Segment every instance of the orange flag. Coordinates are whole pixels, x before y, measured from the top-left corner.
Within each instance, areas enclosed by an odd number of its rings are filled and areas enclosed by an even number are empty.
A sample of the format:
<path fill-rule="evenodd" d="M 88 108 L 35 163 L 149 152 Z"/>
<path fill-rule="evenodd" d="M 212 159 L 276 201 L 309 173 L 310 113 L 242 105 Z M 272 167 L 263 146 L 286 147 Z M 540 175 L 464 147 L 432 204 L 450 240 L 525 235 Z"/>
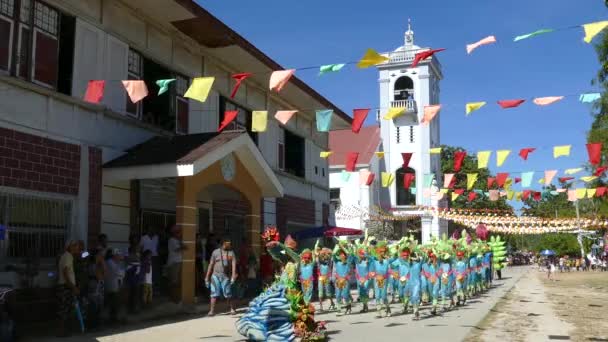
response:
<path fill-rule="evenodd" d="M 421 121 L 422 125 L 428 125 L 441 109 L 441 105 L 431 105 L 427 106 L 424 106 L 424 115 Z"/>
<path fill-rule="evenodd" d="M 269 89 L 278 92 L 284 87 L 295 72 L 295 69 L 290 69 L 286 70 L 282 70 L 274 71 L 271 75 L 269 83 Z"/>

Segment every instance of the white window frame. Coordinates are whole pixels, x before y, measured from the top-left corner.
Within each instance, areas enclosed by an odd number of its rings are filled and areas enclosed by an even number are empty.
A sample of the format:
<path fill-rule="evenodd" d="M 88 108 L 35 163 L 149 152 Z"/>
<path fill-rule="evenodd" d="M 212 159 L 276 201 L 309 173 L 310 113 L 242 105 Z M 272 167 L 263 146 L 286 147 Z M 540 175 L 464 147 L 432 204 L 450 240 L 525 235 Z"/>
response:
<path fill-rule="evenodd" d="M 25 28 L 31 31 L 31 26 L 21 22 L 19 22 L 18 29 L 19 30 L 18 34 L 18 38 L 17 51 L 18 56 L 15 67 L 17 77 L 22 79 L 27 80 L 27 75 L 25 76 L 20 75 L 21 63 L 22 58 L 21 54 L 23 41 L 23 37 L 22 35 L 23 31 L 22 28 Z M 24 57 L 27 59 L 27 56 Z"/>
<path fill-rule="evenodd" d="M 59 48 L 59 37 L 56 37 L 48 33 L 41 29 L 34 26 L 32 33 L 32 43 L 31 60 L 32 62 L 30 68 L 31 82 L 38 85 L 51 89 L 55 89 L 56 87 L 37 80 L 36 79 L 35 71 L 36 61 L 36 40 L 38 34 L 43 34 L 52 38 L 56 40 Z M 60 51 L 57 49 L 57 53 Z M 59 75 L 56 76 L 59 78 Z M 58 68 L 57 71 L 58 74 Z"/>
<path fill-rule="evenodd" d="M 13 48 L 13 41 L 15 25 L 15 21 L 11 18 L 9 18 L 2 14 L 0 14 L 0 20 L 4 20 L 10 23 L 10 30 L 9 45 L 8 68 L 9 69 L 5 70 L 0 69 L 0 74 L 8 75 L 10 72 L 12 66 Z"/>

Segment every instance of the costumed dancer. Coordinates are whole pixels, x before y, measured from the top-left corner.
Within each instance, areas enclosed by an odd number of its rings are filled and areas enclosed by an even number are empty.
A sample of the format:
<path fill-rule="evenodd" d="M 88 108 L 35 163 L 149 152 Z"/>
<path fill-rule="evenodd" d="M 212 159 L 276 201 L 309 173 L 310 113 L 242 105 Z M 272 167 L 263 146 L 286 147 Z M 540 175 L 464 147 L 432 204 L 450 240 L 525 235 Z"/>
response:
<path fill-rule="evenodd" d="M 486 290 L 490 289 L 492 280 L 492 254 L 490 246 L 486 243 L 484 243 L 483 248 L 483 253 L 484 251 L 482 263 L 483 289 Z"/>
<path fill-rule="evenodd" d="M 379 317 L 382 317 L 382 309 L 384 309 L 384 313 L 387 317 L 391 315 L 390 307 L 388 303 L 387 294 L 388 282 L 390 275 L 390 262 L 387 257 L 388 257 L 388 249 L 385 240 L 377 243 L 375 250 L 375 255 L 372 264 L 372 270 L 371 274 L 374 279 L 375 298 L 377 309 L 379 313 Z"/>
<path fill-rule="evenodd" d="M 450 309 L 454 306 L 453 294 L 454 290 L 454 276 L 452 266 L 452 259 L 451 254 L 452 248 L 448 240 L 446 235 L 444 235 L 438 246 L 438 252 L 440 260 L 439 264 L 440 270 L 440 276 L 441 280 L 440 285 L 440 294 L 442 301 L 442 309 L 444 312 Z M 450 304 L 448 308 L 446 308 L 446 303 L 449 298 Z"/>
<path fill-rule="evenodd" d="M 390 272 L 391 276 L 389 282 L 388 289 L 391 295 L 391 303 L 394 303 L 396 297 L 399 297 L 399 291 L 400 285 L 398 268 L 395 264 L 394 261 L 398 260 L 399 256 L 399 243 L 390 246 L 389 251 L 390 259 L 389 257 L 390 265 Z"/>
<path fill-rule="evenodd" d="M 410 249 L 406 246 L 402 246 L 400 252 L 400 257 L 396 260 L 390 264 L 396 267 L 399 278 L 399 297 L 403 305 L 403 314 L 407 314 L 410 297 L 409 285 L 410 275 Z"/>
<path fill-rule="evenodd" d="M 363 245 L 359 245 L 357 248 L 357 253 L 355 257 L 355 273 L 357 281 L 359 298 L 360 302 L 364 305 L 360 313 L 368 312 L 369 308 L 368 308 L 370 285 L 371 282 L 370 277 L 370 261 L 368 255 L 367 248 Z"/>
<path fill-rule="evenodd" d="M 314 287 L 314 265 L 313 254 L 310 249 L 304 249 L 300 255 L 299 272 L 299 278 L 302 290 L 304 302 L 307 306 L 311 303 Z"/>
<path fill-rule="evenodd" d="M 476 244 L 470 245 L 471 250 L 469 255 L 468 282 L 467 289 L 468 287 L 468 297 L 471 298 L 476 295 L 477 288 L 476 283 L 477 285 L 478 270 L 477 255 L 478 254 Z"/>
<path fill-rule="evenodd" d="M 437 261 L 437 255 L 431 249 L 427 255 L 427 259 L 423 266 L 423 279 L 426 279 L 427 292 L 429 294 L 432 305 L 431 314 L 436 316 L 441 283 L 438 279 L 441 277 L 442 271 Z"/>
<path fill-rule="evenodd" d="M 335 294 L 339 312 L 345 314 L 349 314 L 352 310 L 352 300 L 350 294 L 350 290 L 351 266 L 353 262 L 351 253 L 348 249 L 348 246 L 345 242 L 341 241 L 335 246 L 334 253 L 333 273 Z"/>
<path fill-rule="evenodd" d="M 422 262 L 420 253 L 420 249 L 414 249 L 410 259 L 411 260 L 410 275 L 409 284 L 408 284 L 410 292 L 410 301 L 412 305 L 414 315 L 413 320 L 419 320 L 419 308 L 421 300 L 421 284 Z"/>
<path fill-rule="evenodd" d="M 456 259 L 454 260 L 453 269 L 455 278 L 456 292 L 455 294 L 456 298 L 456 305 L 462 305 L 466 302 L 466 298 L 465 294 L 467 285 L 467 281 L 468 259 L 466 259 L 465 250 L 463 247 L 458 247 L 456 251 Z"/>
<path fill-rule="evenodd" d="M 330 302 L 329 310 L 335 309 L 335 305 L 333 301 L 332 294 L 332 251 L 327 248 L 320 248 L 317 240 L 317 244 L 315 247 L 315 255 L 317 267 L 318 280 L 317 281 L 320 312 L 323 311 L 323 302 L 327 297 Z"/>

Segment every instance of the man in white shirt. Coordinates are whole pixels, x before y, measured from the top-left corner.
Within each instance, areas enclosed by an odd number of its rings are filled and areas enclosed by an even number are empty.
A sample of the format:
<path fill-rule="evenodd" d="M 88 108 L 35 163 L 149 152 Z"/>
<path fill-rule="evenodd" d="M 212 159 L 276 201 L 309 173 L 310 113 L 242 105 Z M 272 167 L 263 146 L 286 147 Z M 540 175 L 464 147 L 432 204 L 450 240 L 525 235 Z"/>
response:
<path fill-rule="evenodd" d="M 158 248 L 159 238 L 156 232 L 156 230 L 149 227 L 147 227 L 145 234 L 141 238 L 140 243 L 140 247 L 142 255 L 148 250 L 151 252 L 152 278 L 152 284 L 158 287 L 158 277 L 160 274 L 160 263 L 158 253 Z"/>
<path fill-rule="evenodd" d="M 182 232 L 180 228 L 174 225 L 171 229 L 171 237 L 168 241 L 168 258 L 167 262 L 169 281 L 170 295 L 173 301 L 177 303 L 179 299 L 181 280 L 182 254 L 186 247 L 182 242 Z"/>

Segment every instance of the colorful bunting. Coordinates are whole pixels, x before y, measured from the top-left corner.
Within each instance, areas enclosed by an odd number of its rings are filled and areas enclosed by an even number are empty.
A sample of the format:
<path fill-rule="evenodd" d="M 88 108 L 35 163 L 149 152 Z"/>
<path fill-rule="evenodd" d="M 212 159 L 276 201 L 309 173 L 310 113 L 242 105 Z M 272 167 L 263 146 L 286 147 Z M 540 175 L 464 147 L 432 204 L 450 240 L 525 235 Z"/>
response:
<path fill-rule="evenodd" d="M 436 147 L 438 148 L 431 148 L 430 150 L 430 154 L 441 154 L 441 149 L 442 151 L 441 147 Z"/>
<path fill-rule="evenodd" d="M 513 200 L 513 198 L 515 194 L 515 192 L 513 191 L 507 191 L 507 199 L 509 200 Z"/>
<path fill-rule="evenodd" d="M 432 184 L 434 178 L 434 174 L 425 174 L 424 177 L 424 184 L 423 184 L 425 188 L 429 188 L 433 185 Z"/>
<path fill-rule="evenodd" d="M 497 190 L 489 190 L 489 197 L 490 201 L 497 201 L 499 198 L 499 191 Z"/>
<path fill-rule="evenodd" d="M 601 98 L 601 94 L 599 93 L 583 93 L 585 94 L 581 94 L 579 98 L 580 102 L 585 103 L 592 103 L 600 99 Z"/>
<path fill-rule="evenodd" d="M 553 154 L 554 158 L 558 158 L 562 156 L 569 156 L 570 154 L 571 145 L 565 145 L 561 146 L 555 146 L 553 150 Z"/>
<path fill-rule="evenodd" d="M 509 150 L 498 150 L 497 153 L 497 166 L 500 167 L 503 165 L 507 157 L 510 155 L 511 151 Z"/>
<path fill-rule="evenodd" d="M 454 191 L 451 195 L 451 200 L 454 201 L 461 195 L 455 192 Z"/>
<path fill-rule="evenodd" d="M 515 177 L 515 182 L 516 184 L 521 182 L 523 180 L 519 177 Z"/>
<path fill-rule="evenodd" d="M 583 181 L 587 183 L 595 180 L 599 177 L 595 176 L 582 176 L 584 177 L 579 178 Z"/>
<path fill-rule="evenodd" d="M 412 195 L 416 195 L 417 193 L 417 188 L 413 187 L 411 189 L 410 187 L 410 192 Z"/>
<path fill-rule="evenodd" d="M 455 172 L 459 172 L 461 168 L 463 161 L 467 154 L 466 151 L 456 151 L 454 154 L 454 170 Z"/>
<path fill-rule="evenodd" d="M 486 105 L 486 102 L 484 101 L 480 101 L 482 102 L 474 102 L 466 103 L 465 108 L 466 115 L 468 115 L 474 111 L 478 110 L 485 105 Z"/>
<path fill-rule="evenodd" d="M 534 192 L 533 195 L 533 197 L 535 201 L 539 201 L 541 200 L 541 196 L 542 196 L 541 192 Z"/>
<path fill-rule="evenodd" d="M 608 166 L 600 166 L 602 167 L 598 167 L 594 173 L 594 175 L 599 177 L 600 176 L 606 171 L 608 170 Z"/>
<path fill-rule="evenodd" d="M 367 170 L 361 170 L 360 173 L 360 185 L 365 186 L 370 186 L 375 178 L 375 174 Z"/>
<path fill-rule="evenodd" d="M 601 157 L 602 143 L 590 143 L 586 145 L 589 157 L 589 162 L 593 165 L 599 165 L 601 161 Z"/>
<path fill-rule="evenodd" d="M 333 112 L 334 111 L 330 109 L 326 109 L 324 110 L 317 110 L 316 113 L 316 118 L 317 130 L 320 132 L 327 132 L 330 130 Z"/>
<path fill-rule="evenodd" d="M 379 54 L 378 52 L 373 49 L 369 48 L 364 55 L 356 65 L 360 68 L 366 68 L 380 64 L 385 62 L 391 59 L 387 57 Z"/>
<path fill-rule="evenodd" d="M 483 45 L 486 45 L 491 44 L 496 42 L 496 38 L 493 36 L 488 36 L 474 43 L 470 44 L 469 43 L 466 47 L 467 54 L 471 54 L 473 50 Z"/>
<path fill-rule="evenodd" d="M 406 153 L 401 153 L 403 162 L 402 167 L 405 169 L 407 169 L 411 160 L 413 153 L 409 152 L 404 152 Z"/>
<path fill-rule="evenodd" d="M 594 197 L 596 193 L 596 189 L 587 189 L 587 198 L 592 198 Z"/>
<path fill-rule="evenodd" d="M 565 174 L 570 175 L 576 174 L 577 173 L 583 170 L 583 168 L 570 168 L 565 170 Z"/>
<path fill-rule="evenodd" d="M 384 158 L 385 152 L 375 152 L 376 157 L 379 159 L 380 159 Z"/>
<path fill-rule="evenodd" d="M 329 65 L 324 65 L 320 67 L 320 69 L 319 76 L 323 75 L 327 73 L 333 72 L 337 72 L 341 70 L 346 64 L 327 64 Z"/>
<path fill-rule="evenodd" d="M 91 103 L 97 104 L 101 102 L 104 96 L 105 82 L 104 80 L 90 80 L 88 83 L 84 98 L 84 101 Z"/>
<path fill-rule="evenodd" d="M 477 197 L 477 193 L 475 192 L 470 192 L 468 195 L 468 202 L 472 202 Z"/>
<path fill-rule="evenodd" d="M 496 178 L 496 180 L 498 187 L 504 187 L 506 181 L 509 175 L 509 173 L 497 173 Z"/>
<path fill-rule="evenodd" d="M 190 98 L 196 100 L 200 102 L 204 102 L 206 101 L 215 79 L 215 77 L 197 77 L 199 78 L 194 78 L 190 86 L 184 95 L 185 98 Z"/>
<path fill-rule="evenodd" d="M 577 191 L 575 190 L 568 190 L 567 195 L 568 193 L 568 201 L 573 202 L 577 200 Z"/>
<path fill-rule="evenodd" d="M 453 180 L 455 175 L 451 173 L 447 173 L 449 174 L 444 174 L 444 183 L 443 187 L 446 188 L 451 188 L 452 186 L 452 180 Z"/>
<path fill-rule="evenodd" d="M 158 93 L 157 95 L 161 95 L 168 91 L 170 83 L 171 83 L 177 80 L 175 79 L 160 79 L 162 80 L 158 80 L 155 82 L 156 84 L 159 88 Z"/>
<path fill-rule="evenodd" d="M 495 177 L 488 177 L 487 180 L 487 187 L 488 189 L 491 188 L 494 183 L 496 179 Z"/>
<path fill-rule="evenodd" d="M 425 60 L 434 55 L 434 54 L 445 50 L 444 48 L 439 48 L 441 49 L 432 49 L 427 51 L 423 51 L 415 54 L 411 67 L 414 68 L 420 63 L 418 62 Z"/>
<path fill-rule="evenodd" d="M 478 169 L 486 168 L 488 167 L 489 159 L 491 155 L 492 151 L 480 151 L 477 153 L 478 165 Z"/>
<path fill-rule="evenodd" d="M 476 173 L 471 173 L 467 174 L 467 190 L 473 189 L 472 188 L 477 180 L 478 176 L 478 174 Z"/>
<path fill-rule="evenodd" d="M 350 172 L 344 170 L 343 172 L 342 170 L 341 176 L 341 180 L 344 182 L 348 182 L 350 178 L 351 174 Z"/>
<path fill-rule="evenodd" d="M 334 153 L 331 151 L 321 151 L 320 154 L 320 158 L 326 159 L 327 158 L 332 154 Z"/>
<path fill-rule="evenodd" d="M 424 115 L 421 121 L 422 126 L 423 125 L 428 125 L 433 119 L 441 109 L 441 105 L 430 105 L 428 106 L 424 106 Z"/>
<path fill-rule="evenodd" d="M 559 177 L 558 180 L 560 183 L 565 183 L 567 182 L 576 179 L 573 177 Z"/>
<path fill-rule="evenodd" d="M 359 154 L 358 152 L 349 152 L 346 159 L 345 168 L 346 171 L 353 172 L 355 171 L 357 161 Z"/>
<path fill-rule="evenodd" d="M 382 172 L 381 175 L 382 187 L 386 187 L 384 188 L 391 186 L 394 181 L 394 174 L 386 172 Z"/>
<path fill-rule="evenodd" d="M 286 70 L 281 70 L 275 71 L 271 74 L 269 84 L 269 89 L 278 92 L 280 92 L 282 89 L 288 82 L 295 72 L 295 69 L 290 69 Z"/>
<path fill-rule="evenodd" d="M 543 34 L 550 33 L 554 31 L 553 29 L 541 29 L 530 33 L 518 36 L 517 35 L 514 39 L 514 42 L 530 38 Z"/>
<path fill-rule="evenodd" d="M 289 120 L 297 113 L 297 110 L 280 110 L 276 112 L 275 117 L 281 124 L 286 125 Z"/>
<path fill-rule="evenodd" d="M 544 180 L 545 180 L 544 184 L 547 186 L 550 185 L 553 179 L 557 173 L 559 171 L 555 170 L 546 170 L 545 172 L 545 176 Z"/>
<path fill-rule="evenodd" d="M 530 187 L 533 179 L 534 173 L 534 171 L 529 171 L 531 172 L 524 172 L 521 174 L 522 182 L 522 187 L 525 188 Z"/>
<path fill-rule="evenodd" d="M 587 189 L 585 188 L 581 188 L 583 189 L 576 189 L 576 195 L 577 199 L 584 199 L 586 197 L 586 193 Z"/>
<path fill-rule="evenodd" d="M 596 190 L 596 197 L 600 197 L 604 196 L 605 192 L 606 194 L 607 188 L 608 187 L 597 187 Z"/>
<path fill-rule="evenodd" d="M 265 132 L 267 128 L 267 120 L 268 112 L 266 111 L 253 111 L 252 114 L 252 132 Z"/>
<path fill-rule="evenodd" d="M 525 200 L 526 200 L 530 197 L 531 191 L 532 190 L 524 190 L 522 195 L 522 199 Z"/>
<path fill-rule="evenodd" d="M 528 155 L 536 150 L 536 148 L 524 148 L 520 150 L 519 155 L 523 160 L 527 160 L 528 159 Z"/>
<path fill-rule="evenodd" d="M 231 78 L 235 80 L 235 84 L 229 98 L 233 99 L 241 85 L 244 80 L 252 75 L 251 73 L 239 73 L 231 75 Z"/>
<path fill-rule="evenodd" d="M 388 111 L 384 116 L 383 119 L 386 120 L 391 120 L 396 118 L 404 114 L 406 110 L 406 108 L 404 107 L 390 107 Z"/>
<path fill-rule="evenodd" d="M 583 25 L 584 30 L 585 34 L 584 41 L 587 43 L 591 43 L 594 37 L 607 27 L 608 27 L 608 21 L 602 21 L 598 22 L 595 22 Z"/>
<path fill-rule="evenodd" d="M 515 99 L 511 100 L 501 100 L 497 101 L 497 102 L 501 108 L 505 109 L 518 107 L 520 105 L 525 102 L 525 99 Z"/>
<path fill-rule="evenodd" d="M 409 189 L 412 183 L 415 179 L 415 174 L 413 173 L 404 173 L 403 185 L 405 189 Z"/>
<path fill-rule="evenodd" d="M 542 106 L 546 106 L 552 104 L 561 100 L 565 97 L 563 96 L 551 96 L 549 97 L 542 97 L 536 98 L 532 101 L 537 105 Z"/>
<path fill-rule="evenodd" d="M 369 108 L 364 108 L 366 109 L 354 109 L 353 111 L 352 132 L 357 133 L 359 133 L 362 126 L 367 117 L 370 110 Z"/>
<path fill-rule="evenodd" d="M 238 110 L 233 110 L 235 111 L 225 111 L 223 120 L 222 121 L 219 128 L 218 127 L 218 132 L 221 132 L 227 126 L 236 118 L 238 114 Z"/>

